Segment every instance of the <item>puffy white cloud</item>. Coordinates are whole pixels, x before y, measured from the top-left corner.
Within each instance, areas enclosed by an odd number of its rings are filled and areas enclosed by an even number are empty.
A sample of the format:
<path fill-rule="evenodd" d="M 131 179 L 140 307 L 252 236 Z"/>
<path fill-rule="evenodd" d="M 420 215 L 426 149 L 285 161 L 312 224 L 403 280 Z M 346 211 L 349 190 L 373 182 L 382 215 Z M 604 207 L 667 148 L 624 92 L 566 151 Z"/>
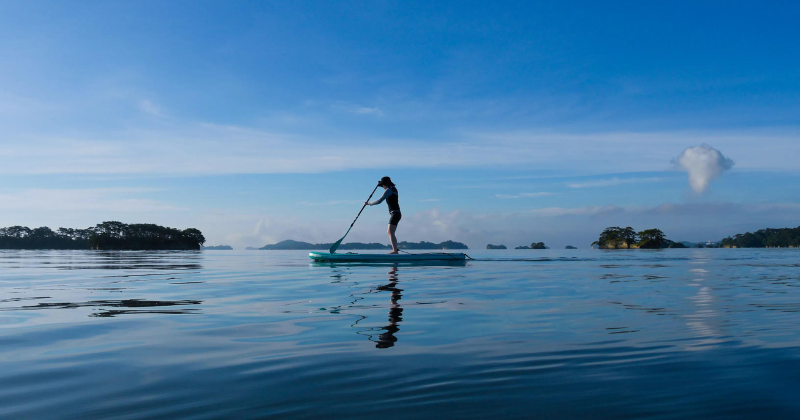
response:
<path fill-rule="evenodd" d="M 703 144 L 699 146 L 685 149 L 677 158 L 673 159 L 673 163 L 677 165 L 688 173 L 688 178 L 690 186 L 696 193 L 701 194 L 707 190 L 710 182 L 722 174 L 723 172 L 732 168 L 734 164 L 732 160 L 727 158 L 718 150 L 707 144 Z"/>

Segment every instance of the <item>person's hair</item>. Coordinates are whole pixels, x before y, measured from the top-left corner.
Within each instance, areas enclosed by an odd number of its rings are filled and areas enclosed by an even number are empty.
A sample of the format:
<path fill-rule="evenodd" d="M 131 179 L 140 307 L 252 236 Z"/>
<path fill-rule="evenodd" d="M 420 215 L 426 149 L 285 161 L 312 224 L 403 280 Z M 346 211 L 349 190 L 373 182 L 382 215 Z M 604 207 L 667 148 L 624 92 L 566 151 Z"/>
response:
<path fill-rule="evenodd" d="M 380 186 L 391 187 L 396 185 L 391 181 L 390 177 L 386 176 L 380 179 Z"/>

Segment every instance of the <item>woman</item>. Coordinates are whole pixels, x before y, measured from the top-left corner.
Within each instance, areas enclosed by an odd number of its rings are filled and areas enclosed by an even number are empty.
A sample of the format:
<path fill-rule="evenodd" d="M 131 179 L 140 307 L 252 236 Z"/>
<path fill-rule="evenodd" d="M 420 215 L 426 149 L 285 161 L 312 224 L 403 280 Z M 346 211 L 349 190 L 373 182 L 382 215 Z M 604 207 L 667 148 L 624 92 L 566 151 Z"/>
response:
<path fill-rule="evenodd" d="M 385 200 L 388 206 L 390 215 L 388 230 L 387 230 L 393 250 L 388 254 L 397 254 L 399 250 L 397 246 L 397 240 L 395 233 L 398 223 L 402 217 L 399 205 L 399 197 L 397 189 L 389 177 L 384 177 L 379 181 L 379 186 L 383 187 L 385 191 L 381 198 L 373 202 L 368 202 L 364 203 L 371 206 L 379 204 Z"/>

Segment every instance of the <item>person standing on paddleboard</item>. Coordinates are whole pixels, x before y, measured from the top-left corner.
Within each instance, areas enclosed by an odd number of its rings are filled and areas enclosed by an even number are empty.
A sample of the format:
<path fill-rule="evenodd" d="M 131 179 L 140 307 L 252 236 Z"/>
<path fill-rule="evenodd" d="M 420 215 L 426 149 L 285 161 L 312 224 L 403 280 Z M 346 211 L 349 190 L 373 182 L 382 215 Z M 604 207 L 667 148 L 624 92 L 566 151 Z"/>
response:
<path fill-rule="evenodd" d="M 377 200 L 373 202 L 366 202 L 365 205 L 373 206 L 379 204 L 384 201 L 387 203 L 390 215 L 389 223 L 387 232 L 389 236 L 392 247 L 392 252 L 389 254 L 395 254 L 399 253 L 395 232 L 397 228 L 397 225 L 402 217 L 399 205 L 399 198 L 398 191 L 395 185 L 389 177 L 384 177 L 379 181 L 379 186 L 383 187 L 385 191 L 383 195 Z"/>

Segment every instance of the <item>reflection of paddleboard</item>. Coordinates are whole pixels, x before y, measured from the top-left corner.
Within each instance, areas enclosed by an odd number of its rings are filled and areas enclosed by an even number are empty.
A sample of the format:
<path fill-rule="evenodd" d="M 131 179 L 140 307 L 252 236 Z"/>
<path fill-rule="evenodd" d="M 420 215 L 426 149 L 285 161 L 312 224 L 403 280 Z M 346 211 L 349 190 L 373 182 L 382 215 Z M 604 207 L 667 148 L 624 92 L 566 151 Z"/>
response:
<path fill-rule="evenodd" d="M 310 252 L 309 257 L 315 261 L 328 262 L 406 262 L 429 261 L 466 261 L 466 254 L 460 253 L 435 253 L 413 254 L 363 254 L 347 253 L 335 254 L 316 252 Z"/>

